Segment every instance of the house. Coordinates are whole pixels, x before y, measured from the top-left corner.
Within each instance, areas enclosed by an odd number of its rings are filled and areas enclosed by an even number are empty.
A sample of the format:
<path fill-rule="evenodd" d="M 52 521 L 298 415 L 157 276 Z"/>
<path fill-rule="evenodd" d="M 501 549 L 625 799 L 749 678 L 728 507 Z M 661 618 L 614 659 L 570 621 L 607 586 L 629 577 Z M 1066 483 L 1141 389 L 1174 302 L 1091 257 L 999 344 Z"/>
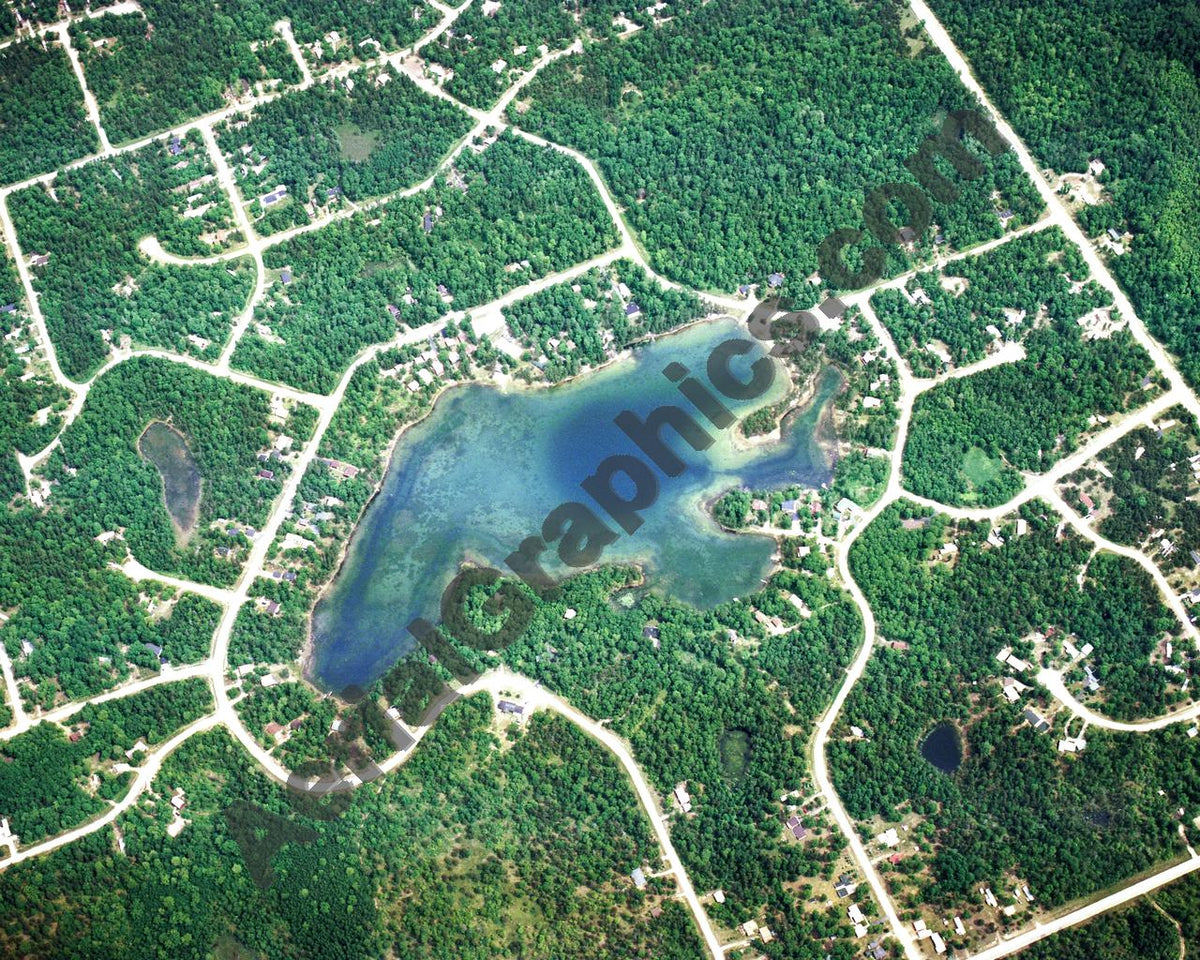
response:
<path fill-rule="evenodd" d="M 773 289 L 781 286 L 785 280 L 785 276 L 780 273 L 776 272 L 770 274 L 768 278 L 768 286 Z"/>
<path fill-rule="evenodd" d="M 685 814 L 690 812 L 692 808 L 691 800 L 686 788 L 686 780 L 676 785 L 673 791 L 676 800 Z"/>
<path fill-rule="evenodd" d="M 500 712 L 505 714 L 517 716 L 522 716 L 524 712 L 523 706 L 507 700 L 498 700 L 497 708 Z"/>
<path fill-rule="evenodd" d="M 1049 730 L 1049 723 L 1031 708 L 1026 708 L 1023 712 L 1024 719 L 1031 725 L 1036 732 L 1041 733 Z"/>
<path fill-rule="evenodd" d="M 660 639 L 660 631 L 658 627 L 648 625 L 643 628 L 642 635 L 644 639 L 649 639 L 653 641 L 656 648 Z"/>
<path fill-rule="evenodd" d="M 269 601 L 265 608 L 268 615 L 273 616 L 278 616 L 280 611 L 280 607 L 278 603 L 274 601 Z"/>
<path fill-rule="evenodd" d="M 965 936 L 966 930 L 960 916 L 956 916 L 954 919 L 954 927 L 957 936 Z"/>
<path fill-rule="evenodd" d="M 891 828 L 878 835 L 877 839 L 884 847 L 893 848 L 899 844 L 900 840 L 896 828 Z"/>
<path fill-rule="evenodd" d="M 283 726 L 275 722 L 271 722 L 264 728 L 266 733 L 271 737 L 275 737 L 284 729 Z"/>
<path fill-rule="evenodd" d="M 752 920 L 748 920 L 740 926 L 744 936 L 751 937 L 755 936 L 758 930 L 758 925 L 756 921 Z"/>
<path fill-rule="evenodd" d="M 868 947 L 868 955 L 874 960 L 884 960 L 887 954 L 883 947 L 877 941 L 869 944 Z"/>
<path fill-rule="evenodd" d="M 909 226 L 904 226 L 898 231 L 901 242 L 906 245 L 914 243 L 917 237 L 916 232 Z"/>
<path fill-rule="evenodd" d="M 172 807 L 177 811 L 181 811 L 186 805 L 186 800 L 184 792 L 181 790 L 177 790 L 172 797 L 170 802 Z"/>
<path fill-rule="evenodd" d="M 268 207 L 278 202 L 285 197 L 288 188 L 284 185 L 279 185 L 275 190 L 268 194 L 261 197 L 260 202 L 263 207 Z"/>
<path fill-rule="evenodd" d="M 861 909 L 858 904 L 851 904 L 848 909 L 848 915 L 853 924 L 860 924 L 865 922 L 865 917 Z"/>
<path fill-rule="evenodd" d="M 282 271 L 280 279 L 283 284 L 286 285 L 290 284 L 292 281 L 292 273 L 286 269 Z"/>
<path fill-rule="evenodd" d="M 387 306 L 387 310 L 392 317 L 398 321 L 401 319 L 401 310 L 396 305 L 388 303 Z"/>
<path fill-rule="evenodd" d="M 836 505 L 835 510 L 843 520 L 849 520 L 858 509 L 857 505 L 849 498 L 843 497 Z"/>
<path fill-rule="evenodd" d="M 630 302 L 625 309 L 625 315 L 630 318 L 635 317 L 641 313 L 640 305 L 635 302 Z"/>
<path fill-rule="evenodd" d="M 936 954 L 940 955 L 945 953 L 947 949 L 943 939 L 939 933 L 935 932 L 931 932 L 930 937 L 932 943 Z"/>
<path fill-rule="evenodd" d="M 341 187 L 333 187 L 326 190 L 326 194 L 327 200 L 333 199 L 342 194 L 342 191 Z"/>
<path fill-rule="evenodd" d="M 261 686 L 266 687 L 271 687 L 278 684 L 281 681 L 274 675 L 269 673 L 262 676 L 260 679 Z"/>
<path fill-rule="evenodd" d="M 29 640 L 21 640 L 21 651 L 23 657 L 28 657 L 34 652 L 34 648 L 32 644 Z"/>
<path fill-rule="evenodd" d="M 787 820 L 786 825 L 796 839 L 803 839 L 806 835 L 806 829 L 797 815 L 793 815 Z"/>
<path fill-rule="evenodd" d="M 636 867 L 632 872 L 630 876 L 634 884 L 637 889 L 644 889 L 648 883 L 643 870 L 641 867 Z"/>
<path fill-rule="evenodd" d="M 835 891 L 839 899 L 844 898 L 852 894 L 856 890 L 857 886 L 851 879 L 848 874 L 842 874 L 838 882 L 835 886 Z"/>
<path fill-rule="evenodd" d="M 750 293 L 750 288 L 748 284 L 743 284 L 738 286 L 738 293 L 742 296 L 746 296 Z"/>
<path fill-rule="evenodd" d="M 628 301 L 631 297 L 631 292 L 628 286 L 623 282 L 619 282 L 617 286 L 617 292 L 623 301 Z"/>
<path fill-rule="evenodd" d="M 1099 690 L 1101 686 L 1097 677 L 1094 673 L 1090 664 L 1084 667 L 1085 678 L 1084 683 L 1085 688 L 1090 692 L 1095 692 Z"/>
<path fill-rule="evenodd" d="M 255 668 L 253 663 L 247 663 L 239 666 L 236 672 L 239 677 L 243 677 L 252 672 Z"/>
<path fill-rule="evenodd" d="M 9 303 L 0 308 L 0 314 L 10 314 L 15 313 L 17 307 L 15 303 Z"/>
<path fill-rule="evenodd" d="M 1010 209 L 1006 209 L 998 212 L 998 217 L 1002 226 L 1006 226 L 1016 215 Z"/>
<path fill-rule="evenodd" d="M 425 211 L 423 218 L 423 227 L 424 233 L 429 234 L 432 232 L 433 226 L 433 218 L 431 212 Z"/>
<path fill-rule="evenodd" d="M 726 898 L 723 889 L 717 889 L 712 892 L 712 896 L 715 903 L 724 903 Z"/>
<path fill-rule="evenodd" d="M 44 254 L 36 254 L 31 257 L 30 265 L 34 267 L 40 267 L 48 264 L 50 257 L 50 253 L 48 252 Z"/>
<path fill-rule="evenodd" d="M 299 729 L 303 722 L 303 718 L 296 718 L 290 722 L 289 727 L 292 731 L 293 730 Z"/>
<path fill-rule="evenodd" d="M 836 321 L 841 319 L 847 310 L 847 306 L 844 301 L 836 297 L 830 297 L 823 302 L 819 308 L 822 314 L 828 319 L 832 321 Z"/>
<path fill-rule="evenodd" d="M 162 647 L 152 643 L 147 642 L 142 645 L 155 656 L 161 660 L 163 656 L 163 651 Z"/>
<path fill-rule="evenodd" d="M 178 156 L 182 151 L 182 144 L 180 138 L 177 136 L 171 138 L 168 149 L 171 156 Z"/>
<path fill-rule="evenodd" d="M 257 478 L 263 480 L 274 480 L 274 471 L 267 469 L 258 471 Z"/>
<path fill-rule="evenodd" d="M 1114 228 L 1110 228 L 1106 231 L 1109 237 L 1113 242 L 1120 242 L 1123 236 Z"/>

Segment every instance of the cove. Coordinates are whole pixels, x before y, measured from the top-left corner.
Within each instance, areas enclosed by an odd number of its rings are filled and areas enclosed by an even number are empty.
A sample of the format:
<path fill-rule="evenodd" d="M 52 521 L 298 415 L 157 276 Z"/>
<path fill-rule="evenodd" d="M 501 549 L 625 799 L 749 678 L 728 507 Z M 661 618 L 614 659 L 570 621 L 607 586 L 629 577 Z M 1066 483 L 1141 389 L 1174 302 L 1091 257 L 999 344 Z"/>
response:
<path fill-rule="evenodd" d="M 196 521 L 201 491 L 201 478 L 199 470 L 183 435 L 166 423 L 156 420 L 148 426 L 136 444 L 139 453 L 157 469 L 163 481 L 165 505 L 180 535 L 184 537 L 190 534 Z"/>
<path fill-rule="evenodd" d="M 534 389 L 467 385 L 446 390 L 428 416 L 400 437 L 380 490 L 364 514 L 341 567 L 314 611 L 308 666 L 309 677 L 328 690 L 369 684 L 415 644 L 405 627 L 417 615 L 437 622 L 441 592 L 465 559 L 505 570 L 503 560 L 527 536 L 538 533 L 546 513 L 565 500 L 591 501 L 578 485 L 607 455 L 640 452 L 612 420 L 626 408 L 643 417 L 664 403 L 694 410 L 660 371 L 670 362 L 682 363 L 707 384 L 706 361 L 714 346 L 731 337 L 748 338 L 732 319 L 702 324 L 639 348 L 632 357 L 558 388 Z M 728 487 L 817 486 L 831 477 L 832 463 L 819 438 L 829 431 L 827 407 L 840 385 L 840 375 L 831 368 L 820 372 L 812 402 L 791 417 L 782 443 L 747 450 L 734 444 L 735 429 L 708 428 L 716 442 L 700 453 L 668 434 L 688 467 L 680 477 L 661 477 L 658 501 L 643 514 L 644 526 L 605 549 L 602 562 L 640 562 L 649 589 L 704 608 L 753 592 L 769 569 L 776 544 L 767 537 L 725 534 L 705 512 L 705 501 Z M 770 395 L 753 402 L 727 402 L 738 417 L 783 395 L 788 385 L 781 366 Z M 747 379 L 749 365 L 763 353 L 756 343 L 754 351 L 731 365 L 737 375 Z M 548 573 L 566 572 L 551 549 L 543 555 Z"/>

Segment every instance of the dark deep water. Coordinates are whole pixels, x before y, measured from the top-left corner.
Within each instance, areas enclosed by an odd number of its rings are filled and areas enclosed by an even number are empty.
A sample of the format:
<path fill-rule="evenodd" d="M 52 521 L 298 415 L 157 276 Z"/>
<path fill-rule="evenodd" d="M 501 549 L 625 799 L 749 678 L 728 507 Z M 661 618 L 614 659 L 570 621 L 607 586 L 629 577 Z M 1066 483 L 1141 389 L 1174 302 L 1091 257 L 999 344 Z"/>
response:
<path fill-rule="evenodd" d="M 951 723 L 941 723 L 927 734 L 920 747 L 921 754 L 926 760 L 939 770 L 946 773 L 956 772 L 962 761 L 962 743 L 957 729 Z"/>

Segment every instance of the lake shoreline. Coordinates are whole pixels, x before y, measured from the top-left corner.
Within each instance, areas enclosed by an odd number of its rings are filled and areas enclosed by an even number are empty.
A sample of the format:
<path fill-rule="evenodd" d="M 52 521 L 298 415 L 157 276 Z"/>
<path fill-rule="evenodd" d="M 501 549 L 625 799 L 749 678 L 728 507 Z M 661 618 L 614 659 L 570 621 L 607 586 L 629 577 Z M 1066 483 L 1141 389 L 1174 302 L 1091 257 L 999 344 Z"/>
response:
<path fill-rule="evenodd" d="M 444 399 L 449 388 L 475 386 L 490 388 L 501 393 L 520 394 L 548 391 L 567 384 L 576 385 L 588 382 L 588 375 L 619 366 L 622 362 L 639 357 L 641 347 L 720 321 L 730 322 L 735 336 L 742 324 L 728 314 L 714 312 L 669 331 L 641 339 L 599 365 L 589 367 L 557 383 L 531 382 L 510 378 L 498 380 L 494 376 L 478 379 L 461 380 L 440 385 L 427 409 L 414 419 L 400 425 L 375 462 L 381 467 L 369 496 L 355 519 L 350 533 L 339 546 L 331 572 L 315 593 L 308 608 L 304 642 L 299 658 L 303 680 L 325 693 L 331 688 L 326 680 L 317 674 L 319 656 L 316 640 L 315 612 L 321 602 L 331 597 L 335 587 L 345 574 L 352 548 L 365 529 L 364 520 L 371 505 L 376 504 L 386 481 L 397 465 L 396 456 L 401 441 L 407 437 L 410 429 L 426 421 Z M 700 490 L 691 500 L 697 515 L 692 524 L 723 536 L 727 535 L 706 508 L 705 499 L 721 490 L 723 483 L 709 490 Z M 796 396 L 789 403 L 789 413 L 811 402 L 817 390 L 815 376 L 810 378 L 803 395 Z M 655 556 L 652 546 L 648 554 L 612 559 L 613 564 L 637 566 L 645 579 L 645 564 Z M 446 574 L 447 583 L 464 563 L 471 565 L 470 553 L 457 569 Z M 790 382 L 782 393 L 786 398 L 795 388 Z M 773 441 L 776 445 L 782 438 L 778 430 Z M 771 564 L 764 564 L 764 573 L 769 576 Z M 334 682 L 352 682 L 352 675 Z M 790 378 L 792 372 L 785 367 L 786 375 Z M 346 616 L 339 608 L 338 617 Z"/>

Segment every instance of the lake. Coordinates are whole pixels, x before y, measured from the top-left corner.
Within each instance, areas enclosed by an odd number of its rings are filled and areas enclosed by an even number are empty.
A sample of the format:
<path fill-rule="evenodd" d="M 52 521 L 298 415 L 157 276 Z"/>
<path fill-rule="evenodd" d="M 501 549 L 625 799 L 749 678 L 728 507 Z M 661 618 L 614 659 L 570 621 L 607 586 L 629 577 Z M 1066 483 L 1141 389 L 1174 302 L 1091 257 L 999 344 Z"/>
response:
<path fill-rule="evenodd" d="M 643 416 L 666 402 L 693 409 L 660 370 L 672 361 L 683 363 L 704 382 L 707 356 L 720 341 L 746 334 L 737 323 L 724 320 L 691 328 L 638 349 L 633 357 L 568 384 L 549 389 L 499 388 L 472 384 L 445 391 L 431 414 L 401 437 L 380 490 L 355 532 L 344 564 L 315 610 L 310 671 L 313 680 L 330 690 L 371 683 L 415 644 L 404 628 L 418 615 L 437 622 L 440 594 L 465 559 L 504 569 L 503 561 L 526 536 L 537 534 L 547 513 L 565 500 L 591 501 L 578 485 L 607 455 L 640 452 L 612 421 L 625 408 Z M 818 437 L 829 432 L 827 406 L 840 385 L 840 375 L 830 368 L 819 375 L 815 395 L 807 409 L 791 417 L 782 443 L 746 450 L 733 443 L 734 429 L 709 428 L 717 440 L 707 451 L 678 450 L 689 467 L 678 477 L 662 477 L 657 502 L 642 514 L 644 526 L 605 549 L 603 562 L 641 562 L 646 572 L 647 588 L 705 608 L 753 591 L 770 568 L 775 541 L 762 536 L 725 534 L 705 512 L 705 500 L 729 487 L 817 486 L 831 476 L 831 462 Z M 728 403 L 739 416 L 785 395 L 787 384 L 781 368 L 771 393 L 755 402 Z M 756 351 L 733 366 L 741 377 L 761 351 Z M 547 572 L 563 573 L 555 557 Z"/>
<path fill-rule="evenodd" d="M 155 421 L 149 425 L 138 441 L 137 448 L 140 454 L 157 469 L 163 481 L 165 505 L 180 536 L 185 539 L 191 532 L 196 522 L 201 492 L 201 475 L 183 435 L 165 422 Z"/>
<path fill-rule="evenodd" d="M 922 756 L 937 769 L 945 773 L 954 773 L 962 763 L 962 742 L 956 726 L 949 723 L 941 723 L 929 732 L 921 744 L 920 749 Z"/>

